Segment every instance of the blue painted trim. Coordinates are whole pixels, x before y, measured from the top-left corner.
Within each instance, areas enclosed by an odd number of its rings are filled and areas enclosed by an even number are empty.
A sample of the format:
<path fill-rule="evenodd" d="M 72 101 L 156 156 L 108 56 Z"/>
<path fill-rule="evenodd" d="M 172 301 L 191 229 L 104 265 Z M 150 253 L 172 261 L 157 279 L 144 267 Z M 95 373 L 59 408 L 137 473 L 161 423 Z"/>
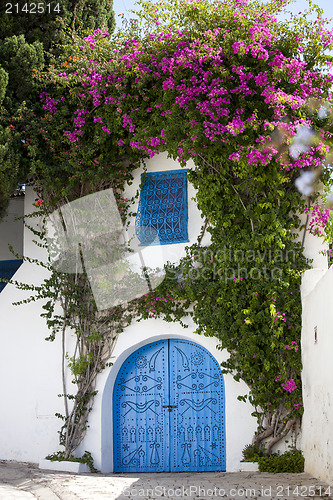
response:
<path fill-rule="evenodd" d="M 153 176 L 155 175 L 159 175 L 163 176 L 165 174 L 182 173 L 186 173 L 190 170 L 185 168 L 183 169 L 171 170 L 163 171 L 149 172 L 145 172 L 141 174 L 141 181 L 143 181 L 145 177 Z"/>
<path fill-rule="evenodd" d="M 0 261 L 0 293 L 8 283 L 1 281 L 1 279 L 3 279 L 10 280 L 22 264 L 23 263 L 23 259 L 17 259 L 13 260 L 4 260 Z"/>
<path fill-rule="evenodd" d="M 175 170 L 172 170 L 156 172 L 144 172 L 141 176 L 141 191 L 138 209 L 139 214 L 144 206 L 142 194 L 145 179 L 154 176 L 161 177 L 161 179 L 169 175 L 174 174 L 183 174 L 185 178 L 186 182 L 184 184 L 183 194 L 184 198 L 184 205 L 182 209 L 182 216 L 184 219 L 184 232 L 185 234 L 181 237 L 173 237 L 172 241 L 159 238 L 159 243 L 155 243 L 153 242 L 148 244 L 144 242 L 139 244 L 139 246 L 146 246 L 167 245 L 181 243 L 187 243 L 190 241 L 188 237 L 188 188 L 187 173 L 189 169 L 179 169 Z M 138 214 L 137 216 L 135 226 L 140 228 L 140 224 L 138 222 Z M 136 231 L 137 236 L 140 241 L 138 231 Z"/>

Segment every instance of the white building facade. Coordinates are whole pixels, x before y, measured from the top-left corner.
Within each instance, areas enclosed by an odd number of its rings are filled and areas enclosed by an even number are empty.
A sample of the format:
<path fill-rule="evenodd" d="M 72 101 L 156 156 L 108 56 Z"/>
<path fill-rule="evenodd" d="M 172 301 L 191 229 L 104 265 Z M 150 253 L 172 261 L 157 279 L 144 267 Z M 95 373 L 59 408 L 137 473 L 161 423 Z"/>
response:
<path fill-rule="evenodd" d="M 120 334 L 110 360 L 111 365 L 98 376 L 93 409 L 90 415 L 87 433 L 77 452 L 78 457 L 86 450 L 91 452 L 96 466 L 101 472 L 178 471 L 224 470 L 239 471 L 243 448 L 250 443 L 257 426 L 251 405 L 238 400 L 237 396 L 249 393 L 245 382 L 236 382 L 230 374 L 223 375 L 218 365 L 228 357 L 226 350 L 220 350 L 218 340 L 194 333 L 196 328 L 191 319 L 187 320 L 188 328 L 159 319 L 151 319 L 133 323 Z M 24 303 L 18 306 L 11 305 L 28 297 L 31 293 L 8 283 L 0 294 L 1 336 L 1 400 L 4 408 L 0 415 L 0 459 L 38 462 L 47 455 L 59 450 L 58 433 L 61 423 L 54 413 L 63 413 L 63 400 L 57 396 L 63 392 L 61 374 L 61 341 L 48 342 L 44 340 L 49 334 L 45 322 L 40 316 L 42 304 L 37 302 Z M 195 190 L 188 183 L 186 215 L 187 241 L 162 244 L 163 260 L 177 262 L 185 253 L 185 247 L 197 241 L 203 222 L 194 200 Z M 8 219 L 0 225 L 1 239 L 1 261 L 11 260 L 5 245 L 12 242 L 19 253 L 21 247 L 25 256 L 43 259 L 43 250 L 34 245 L 32 234 L 19 223 Z M 17 282 L 38 284 L 46 275 L 42 268 L 24 261 L 13 277 Z M 146 162 L 147 174 L 179 171 L 181 166 L 163 153 Z M 306 253 L 315 258 L 314 267 L 325 268 L 325 259 L 319 252 L 322 243 L 309 235 Z M 36 193 L 28 187 L 25 198 L 25 214 L 32 211 Z M 140 185 L 142 170 L 138 169 L 134 181 L 125 194 L 129 198 L 135 194 Z M 16 208 L 15 201 L 10 211 L 19 213 L 22 208 Z M 66 347 L 69 353 L 72 347 L 70 338 Z"/>

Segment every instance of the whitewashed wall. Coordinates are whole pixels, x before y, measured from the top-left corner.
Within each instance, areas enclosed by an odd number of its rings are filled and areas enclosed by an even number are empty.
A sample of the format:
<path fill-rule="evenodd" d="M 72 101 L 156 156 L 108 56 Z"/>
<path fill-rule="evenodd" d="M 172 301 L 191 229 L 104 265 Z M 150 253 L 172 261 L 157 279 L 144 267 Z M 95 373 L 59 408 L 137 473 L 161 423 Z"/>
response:
<path fill-rule="evenodd" d="M 333 365 L 332 361 L 333 351 L 333 309 L 332 305 L 333 291 L 333 267 L 326 271 L 320 270 L 310 270 L 305 273 L 302 287 L 303 303 L 302 348 L 303 372 L 302 376 L 303 384 L 304 414 L 302 424 L 302 447 L 305 458 L 305 471 L 333 485 Z"/>
<path fill-rule="evenodd" d="M 62 410 L 62 404 L 57 395 L 62 392 L 60 365 L 60 343 L 58 338 L 53 344 L 44 340 L 49 333 L 44 320 L 39 316 L 42 311 L 40 302 L 34 302 L 17 306 L 12 305 L 13 301 L 23 300 L 30 296 L 30 292 L 18 290 L 14 285 L 8 284 L 0 294 L 0 340 L 1 344 L 0 355 L 0 398 L 1 402 L 0 423 L 0 458 L 38 462 L 40 457 L 57 449 L 59 421 L 53 414 Z M 47 274 L 41 267 L 24 262 L 12 278 L 20 282 L 39 284 Z M 33 257 L 42 255 L 41 251 L 33 244 L 30 232 L 25 231 L 24 254 Z M 36 195 L 28 188 L 25 202 L 26 212 L 30 212 Z M 11 230 L 7 233 L 4 226 L 0 226 L 1 241 L 11 242 Z"/>
<path fill-rule="evenodd" d="M 304 413 L 302 421 L 302 433 L 301 446 L 305 459 L 305 471 L 333 485 L 333 433 L 332 429 L 333 413 L 333 366 L 332 362 L 333 344 L 332 326 L 333 320 L 332 298 L 333 294 L 333 268 L 328 269 L 327 259 L 324 253 L 328 246 L 322 237 L 313 236 L 307 232 L 305 242 L 305 255 L 313 259 L 312 268 L 303 274 L 301 290 L 302 298 L 302 336 L 301 340 L 303 369 L 302 374 Z"/>

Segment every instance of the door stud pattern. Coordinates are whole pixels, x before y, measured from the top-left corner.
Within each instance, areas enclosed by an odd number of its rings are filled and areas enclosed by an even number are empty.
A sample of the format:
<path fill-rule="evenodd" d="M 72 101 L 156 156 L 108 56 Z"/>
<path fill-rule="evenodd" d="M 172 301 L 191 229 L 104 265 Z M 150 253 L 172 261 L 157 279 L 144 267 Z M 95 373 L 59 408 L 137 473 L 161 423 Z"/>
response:
<path fill-rule="evenodd" d="M 165 339 L 142 347 L 127 358 L 120 370 L 115 385 L 113 398 L 114 424 L 114 442 L 115 472 L 203 471 L 225 470 L 224 388 L 223 375 L 217 362 L 207 350 L 199 345 L 189 341 L 176 339 Z"/>

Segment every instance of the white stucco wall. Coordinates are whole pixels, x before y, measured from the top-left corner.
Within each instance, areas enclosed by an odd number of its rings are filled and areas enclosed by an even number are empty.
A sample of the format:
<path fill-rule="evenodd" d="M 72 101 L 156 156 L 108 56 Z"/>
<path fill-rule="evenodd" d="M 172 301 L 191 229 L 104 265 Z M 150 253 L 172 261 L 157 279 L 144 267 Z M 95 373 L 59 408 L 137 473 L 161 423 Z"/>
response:
<path fill-rule="evenodd" d="M 321 270 L 312 270 L 305 272 L 303 280 L 302 291 L 303 303 L 302 350 L 303 371 L 302 375 L 303 387 L 304 414 L 302 424 L 302 447 L 305 458 L 305 471 L 333 485 L 333 367 L 332 359 L 333 347 L 333 310 L 332 306 L 333 288 L 333 266 L 325 272 Z"/>
<path fill-rule="evenodd" d="M 333 323 L 333 310 L 331 306 L 331 300 L 333 293 L 333 268 L 328 269 L 326 253 L 328 246 L 323 238 L 312 235 L 307 231 L 305 239 L 305 255 L 313 259 L 312 268 L 303 274 L 301 290 L 302 300 L 302 335 L 301 340 L 303 369 L 302 376 L 304 414 L 302 421 L 302 431 L 301 446 L 305 459 L 305 471 L 333 485 L 333 433 L 332 429 L 333 409 L 333 389 L 331 383 L 333 379 L 333 366 L 331 361 L 333 349 L 333 336 L 330 328 Z M 306 217 L 303 215 L 303 223 Z"/>
<path fill-rule="evenodd" d="M 56 395 L 62 392 L 60 365 L 60 338 L 51 343 L 44 340 L 49 334 L 45 321 L 40 317 L 42 302 L 34 302 L 13 307 L 12 302 L 23 300 L 32 294 L 28 291 L 20 291 L 14 285 L 8 284 L 0 294 L 0 312 L 1 324 L 0 375 L 1 380 L 0 391 L 1 408 L 0 417 L 0 458 L 36 462 L 42 457 L 58 448 L 58 440 L 59 420 L 54 416 L 55 412 L 62 412 L 62 403 Z M 41 267 L 25 262 L 14 275 L 13 279 L 23 283 L 33 283 L 37 285 L 48 275 Z M 32 243 L 32 235 L 25 229 L 24 254 L 31 257 L 44 253 Z M 26 198 L 26 211 L 30 213 L 35 196 L 32 190 L 28 188 Z M 6 233 L 3 225 L 0 229 L 1 239 L 10 241 L 10 232 Z"/>

